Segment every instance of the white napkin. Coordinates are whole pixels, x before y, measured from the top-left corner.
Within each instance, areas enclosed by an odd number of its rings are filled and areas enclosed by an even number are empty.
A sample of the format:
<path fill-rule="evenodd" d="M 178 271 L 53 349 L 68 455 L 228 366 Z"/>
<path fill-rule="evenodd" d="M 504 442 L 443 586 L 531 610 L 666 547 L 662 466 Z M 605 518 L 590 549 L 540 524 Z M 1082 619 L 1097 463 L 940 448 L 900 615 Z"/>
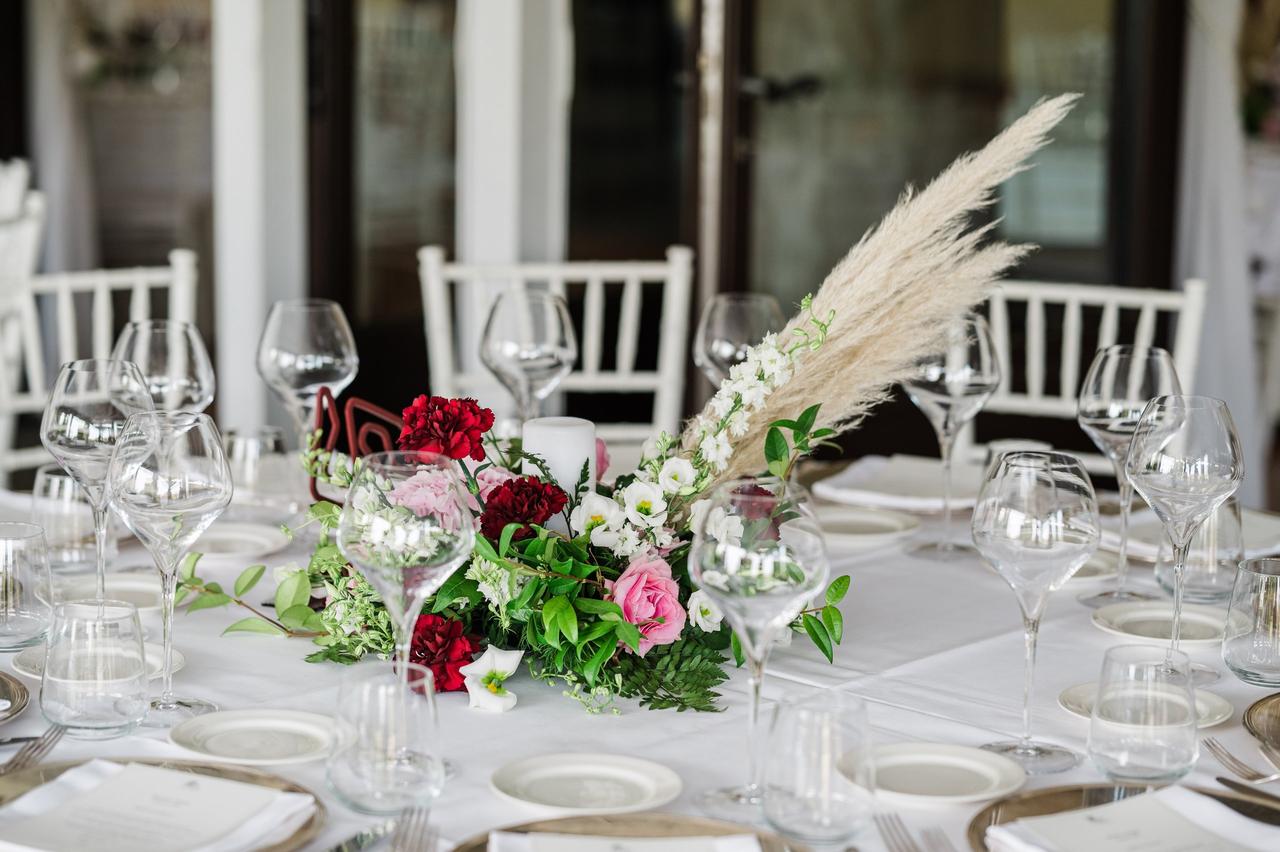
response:
<path fill-rule="evenodd" d="M 108 780 L 117 779 L 126 769 L 126 765 L 102 760 L 92 760 L 27 793 L 0 809 L 0 850 L 23 852 L 34 850 L 78 850 L 91 847 L 98 850 L 125 850 L 138 843 L 114 832 L 112 826 L 94 825 L 93 842 L 87 844 L 82 836 L 72 844 L 17 842 L 11 840 L 32 820 L 61 807 L 67 815 L 66 824 L 74 827 L 75 819 L 70 816 L 76 800 L 98 791 Z M 268 804 L 239 821 L 216 839 L 203 845 L 184 845 L 182 837 L 161 829 L 147 847 L 154 852 L 166 850 L 189 850 L 193 852 L 238 852 L 270 846 L 284 841 L 309 819 L 316 807 L 313 796 L 277 791 Z M 146 803 L 138 803 L 139 811 L 120 815 L 121 821 L 132 837 L 144 835 Z M 172 782 L 165 781 L 173 790 L 178 790 L 193 777 L 180 771 L 143 767 L 147 770 L 173 776 Z M 218 802 L 209 801 L 209 813 L 218 814 Z M 223 779 L 210 779 L 226 784 L 237 784 Z"/>
<path fill-rule="evenodd" d="M 731 835 L 716 837 L 627 838 L 543 833 L 529 834 L 496 831 L 489 834 L 487 852 L 760 852 L 759 840 L 753 835 Z"/>
<path fill-rule="evenodd" d="M 1155 792 L 1092 808 L 1065 813 L 1024 819 L 987 829 L 986 842 L 991 852 L 1136 852 L 1140 850 L 1177 848 L 1181 852 L 1246 852 L 1252 850 L 1267 852 L 1280 849 L 1280 828 L 1250 819 L 1211 798 L 1181 787 L 1170 786 Z"/>
<path fill-rule="evenodd" d="M 28 493 L 16 492 L 0 488 L 0 522 L 20 522 L 29 523 L 32 518 L 32 496 Z"/>
<path fill-rule="evenodd" d="M 819 498 L 852 505 L 884 507 L 917 512 L 941 512 L 944 507 L 942 496 L 942 469 L 939 459 L 906 455 L 867 456 L 852 463 L 838 474 L 815 483 L 812 490 Z M 982 483 L 983 471 L 980 466 L 954 463 L 952 480 L 952 507 L 957 508 L 971 508 L 975 503 Z"/>
<path fill-rule="evenodd" d="M 1243 508 L 1242 517 L 1245 558 L 1254 558 L 1280 552 L 1280 515 Z M 1131 516 L 1128 552 L 1133 558 L 1153 563 L 1158 559 L 1160 546 L 1164 539 L 1163 526 L 1150 510 L 1135 513 Z M 1118 551 L 1120 540 L 1118 530 L 1113 528 L 1103 528 L 1099 547 L 1114 552 Z"/>

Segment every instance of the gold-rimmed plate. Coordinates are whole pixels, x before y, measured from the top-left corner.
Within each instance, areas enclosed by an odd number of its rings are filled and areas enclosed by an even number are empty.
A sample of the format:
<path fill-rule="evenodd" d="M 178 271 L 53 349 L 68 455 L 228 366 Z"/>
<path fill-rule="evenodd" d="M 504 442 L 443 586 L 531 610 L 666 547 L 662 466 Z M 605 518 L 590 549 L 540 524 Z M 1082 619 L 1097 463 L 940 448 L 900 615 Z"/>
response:
<path fill-rule="evenodd" d="M 705 818 L 663 813 L 647 812 L 643 813 L 572 817 L 532 822 L 500 829 L 505 832 L 523 833 L 580 835 L 604 837 L 659 838 L 686 837 L 711 837 L 753 834 L 758 838 L 762 852 L 806 852 L 807 847 L 793 843 L 789 844 L 776 834 L 760 829 Z M 484 852 L 488 847 L 489 832 L 484 832 L 465 841 L 456 847 L 454 852 Z"/>
<path fill-rule="evenodd" d="M 1243 718 L 1243 725 L 1255 738 L 1276 748 L 1280 748 L 1280 693 L 1274 693 L 1256 701 L 1246 709 Z"/>
<path fill-rule="evenodd" d="M 29 704 L 29 690 L 20 680 L 4 672 L 0 672 L 0 699 L 9 701 L 9 706 L 0 712 L 0 725 L 7 723 L 21 714 Z"/>
<path fill-rule="evenodd" d="M 315 800 L 315 809 L 309 819 L 291 836 L 280 843 L 262 848 L 257 852 L 293 852 L 304 847 L 318 835 L 326 820 L 327 812 L 319 797 L 306 788 L 273 774 L 259 770 L 231 765 L 174 760 L 112 758 L 112 762 L 141 764 L 181 772 L 187 772 L 251 784 L 287 792 L 309 795 Z M 45 764 L 8 775 L 0 776 L 0 807 L 35 788 L 56 778 L 63 773 L 84 764 L 86 759 Z"/>
<path fill-rule="evenodd" d="M 1019 819 L 1068 812 L 1111 803 L 1147 793 L 1151 788 L 1144 785 L 1094 783 L 1047 788 L 1016 794 L 992 803 L 977 813 L 968 826 L 967 839 L 974 852 L 986 852 L 985 833 L 990 826 L 1005 824 Z M 1195 792 L 1205 795 L 1249 818 L 1272 825 L 1280 825 L 1280 807 L 1258 798 L 1223 790 L 1187 787 Z"/>

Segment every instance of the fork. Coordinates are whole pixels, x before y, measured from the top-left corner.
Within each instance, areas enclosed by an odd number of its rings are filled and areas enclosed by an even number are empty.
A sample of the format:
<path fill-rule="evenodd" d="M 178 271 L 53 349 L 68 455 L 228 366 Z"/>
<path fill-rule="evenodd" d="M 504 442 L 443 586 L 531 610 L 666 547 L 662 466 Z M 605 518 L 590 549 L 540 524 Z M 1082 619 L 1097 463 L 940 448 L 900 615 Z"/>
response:
<path fill-rule="evenodd" d="M 1280 779 L 1280 771 L 1269 774 L 1265 774 L 1243 762 L 1227 751 L 1225 747 L 1213 737 L 1204 737 L 1203 744 L 1221 765 L 1240 778 L 1246 783 L 1253 785 L 1266 784 Z"/>
<path fill-rule="evenodd" d="M 51 726 L 37 739 L 27 743 L 6 762 L 0 766 L 0 775 L 5 775 L 28 768 L 39 762 L 60 740 L 67 730 L 65 726 L 55 724 Z"/>
<path fill-rule="evenodd" d="M 898 814 L 891 812 L 877 812 L 872 819 L 890 852 L 922 852 L 921 848 L 915 841 Z"/>
<path fill-rule="evenodd" d="M 926 828 L 922 832 L 922 838 L 927 848 L 932 852 L 956 852 L 956 848 L 951 842 L 943 830 L 935 826 Z"/>
<path fill-rule="evenodd" d="M 397 823 L 390 844 L 391 852 L 434 852 L 438 838 L 435 831 L 429 826 L 429 809 L 421 806 L 404 809 Z"/>

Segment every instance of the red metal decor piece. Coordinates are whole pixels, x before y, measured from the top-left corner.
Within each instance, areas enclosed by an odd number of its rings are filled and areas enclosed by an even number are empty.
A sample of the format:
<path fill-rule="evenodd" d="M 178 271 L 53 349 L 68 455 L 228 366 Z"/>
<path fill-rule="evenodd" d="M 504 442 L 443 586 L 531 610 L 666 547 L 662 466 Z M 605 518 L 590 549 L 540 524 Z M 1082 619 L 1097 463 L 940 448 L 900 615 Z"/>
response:
<path fill-rule="evenodd" d="M 347 454 L 354 459 L 371 453 L 395 450 L 398 436 L 403 424 L 401 418 L 390 411 L 360 398 L 348 398 L 343 406 L 339 406 L 328 387 L 322 387 L 317 397 L 315 428 L 322 431 L 320 447 L 332 453 L 345 431 Z M 314 500 L 329 500 L 341 506 L 341 502 L 319 494 L 316 477 L 312 476 L 309 481 L 310 494 Z M 362 412 L 371 418 L 357 427 L 355 416 Z"/>

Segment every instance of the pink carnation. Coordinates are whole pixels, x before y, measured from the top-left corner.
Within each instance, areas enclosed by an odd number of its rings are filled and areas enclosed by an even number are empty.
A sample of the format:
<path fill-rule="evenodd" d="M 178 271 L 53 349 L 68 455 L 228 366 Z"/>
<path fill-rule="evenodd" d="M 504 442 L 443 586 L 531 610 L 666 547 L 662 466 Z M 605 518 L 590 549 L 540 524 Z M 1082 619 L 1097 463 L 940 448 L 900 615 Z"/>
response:
<path fill-rule="evenodd" d="M 622 574 L 610 587 L 610 598 L 621 607 L 625 619 L 638 628 L 641 635 L 638 652 L 643 657 L 653 646 L 671 644 L 678 639 L 686 622 L 686 613 L 679 600 L 679 588 L 666 561 L 648 554 L 634 559 Z"/>
<path fill-rule="evenodd" d="M 481 500 L 487 502 L 492 491 L 504 482 L 517 478 L 516 474 L 504 468 L 494 465 L 483 469 L 477 473 L 475 477 L 479 490 L 479 496 Z"/>
<path fill-rule="evenodd" d="M 598 481 L 603 479 L 611 461 L 605 441 L 597 436 L 595 445 L 596 453 L 596 477 Z"/>
<path fill-rule="evenodd" d="M 388 496 L 389 502 L 393 505 L 407 508 L 419 517 L 437 517 L 445 529 L 456 530 L 463 528 L 463 521 L 457 502 L 460 494 L 465 494 L 471 511 L 478 511 L 479 507 L 473 496 L 460 487 L 454 476 L 445 470 L 425 468 L 395 486 Z"/>

